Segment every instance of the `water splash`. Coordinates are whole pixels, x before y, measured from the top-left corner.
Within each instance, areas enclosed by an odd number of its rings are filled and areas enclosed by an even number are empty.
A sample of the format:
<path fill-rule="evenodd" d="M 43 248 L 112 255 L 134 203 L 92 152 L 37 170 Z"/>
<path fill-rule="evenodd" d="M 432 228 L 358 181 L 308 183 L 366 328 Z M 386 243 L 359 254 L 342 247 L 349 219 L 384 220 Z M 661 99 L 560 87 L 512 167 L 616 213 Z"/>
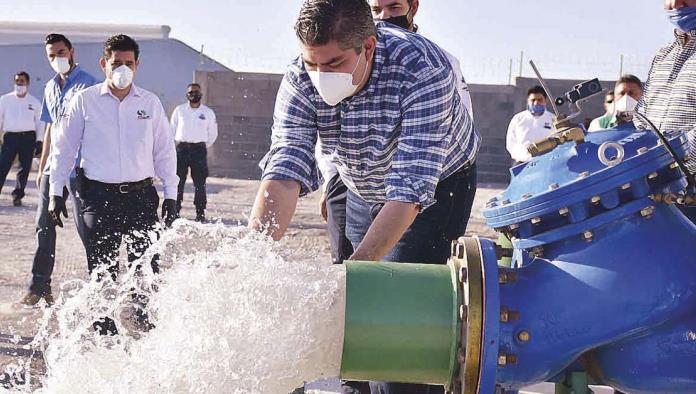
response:
<path fill-rule="evenodd" d="M 202 225 L 180 220 L 147 253 L 161 253 L 162 273 L 156 277 L 146 269 L 144 275 L 135 275 L 133 269 L 126 272 L 118 283 L 72 281 L 64 285 L 55 307 L 47 311 L 33 346 L 45 352 L 46 372 L 36 393 L 110 392 L 117 393 L 288 393 L 306 381 L 338 375 L 343 341 L 345 272 L 342 267 L 314 261 L 284 261 L 274 249 L 279 247 L 260 235 L 241 227 L 227 227 L 221 224 Z M 147 309 L 155 328 L 144 334 L 134 329 L 130 316 L 133 311 L 133 289 L 146 293 L 149 298 Z M 100 336 L 93 333 L 92 322 L 104 315 L 113 315 L 119 330 L 117 336 Z"/>

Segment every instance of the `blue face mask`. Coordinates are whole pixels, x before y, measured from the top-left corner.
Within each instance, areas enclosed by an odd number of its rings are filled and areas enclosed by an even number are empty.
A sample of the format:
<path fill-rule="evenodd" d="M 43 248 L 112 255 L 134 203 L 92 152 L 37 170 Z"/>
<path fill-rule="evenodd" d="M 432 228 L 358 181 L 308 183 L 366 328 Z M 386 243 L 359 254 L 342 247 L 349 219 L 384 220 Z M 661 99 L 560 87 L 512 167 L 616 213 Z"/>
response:
<path fill-rule="evenodd" d="M 546 107 L 543 105 L 535 105 L 529 104 L 527 108 L 529 112 L 533 114 L 534 115 L 543 115 L 546 110 Z"/>
<path fill-rule="evenodd" d="M 671 10 L 666 11 L 668 17 L 671 23 L 678 29 L 683 32 L 688 32 L 692 30 L 696 29 L 696 7 L 682 7 L 682 8 Z"/>

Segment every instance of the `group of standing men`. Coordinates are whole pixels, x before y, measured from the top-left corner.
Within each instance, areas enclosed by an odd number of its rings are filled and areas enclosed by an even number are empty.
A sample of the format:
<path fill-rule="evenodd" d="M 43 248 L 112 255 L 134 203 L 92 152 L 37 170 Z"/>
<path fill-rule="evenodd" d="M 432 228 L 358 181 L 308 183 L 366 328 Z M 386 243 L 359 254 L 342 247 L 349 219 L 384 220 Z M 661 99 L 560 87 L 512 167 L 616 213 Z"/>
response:
<path fill-rule="evenodd" d="M 67 216 L 66 200 L 70 195 L 77 231 L 86 250 L 89 272 L 115 277 L 118 271 L 117 257 L 120 244 L 125 238 L 129 263 L 141 257 L 157 235 L 159 196 L 154 184 L 155 177 L 162 180 L 164 191 L 161 215 L 165 226 L 170 226 L 180 213 L 186 177 L 190 168 L 195 190 L 196 221 L 205 221 L 207 164 L 207 150 L 217 139 L 217 124 L 214 112 L 203 103 L 199 84 L 190 84 L 186 92 L 188 103 L 177 106 L 169 120 L 158 97 L 133 83 L 140 63 L 140 49 L 136 41 L 125 35 L 116 35 L 105 41 L 103 55 L 99 62 L 106 78 L 101 82 L 81 68 L 76 60 L 75 49 L 68 38 L 60 34 L 49 34 L 44 41 L 47 58 L 56 75 L 46 85 L 42 105 L 26 91 L 31 78 L 24 71 L 15 75 L 15 91 L 0 98 L 0 127 L 5 133 L 0 160 L 1 186 L 17 154 L 20 160 L 17 186 L 13 195 L 16 205 L 20 205 L 34 153 L 40 153 L 38 185 L 40 195 L 36 218 L 37 249 L 34 255 L 29 291 L 20 302 L 26 305 L 35 305 L 42 299 L 52 304 L 51 278 L 55 262 L 56 226 L 63 226 L 62 218 Z M 103 333 L 113 332 L 115 328 L 109 318 L 94 327 Z M 158 271 L 156 256 L 151 265 L 154 272 Z M 46 123 L 45 131 L 41 129 L 41 122 Z"/>
<path fill-rule="evenodd" d="M 299 197 L 322 187 L 322 210 L 330 225 L 334 261 L 340 263 L 343 259 L 444 264 L 449 254 L 449 243 L 464 233 L 476 188 L 476 156 L 481 142 L 472 121 L 471 99 L 455 59 L 421 34 L 414 20 L 420 0 L 305 0 L 295 27 L 302 54 L 289 66 L 276 99 L 271 149 L 262 162 L 263 175 L 249 225 L 279 240 L 288 228 Z M 146 234 L 155 228 L 159 198 L 152 182 L 158 176 L 164 183 L 163 219 L 169 225 L 180 209 L 181 184 L 178 178 L 186 166 L 199 166 L 206 147 L 214 141 L 213 132 L 192 132 L 178 126 L 192 120 L 206 122 L 215 116 L 195 104 L 200 101 L 200 88 L 192 84 L 187 91 L 190 103 L 174 112 L 174 133 L 156 96 L 132 83 L 140 60 L 136 42 L 123 34 L 107 40 L 101 65 L 107 79 L 99 84 L 80 70 L 74 60 L 74 50 L 64 36 L 50 35 L 46 42 L 47 55 L 59 75 L 47 86 L 42 120 L 48 123 L 41 162 L 49 169 L 41 181 L 42 198 L 38 214 L 40 252 L 42 237 L 53 239 L 40 255 L 53 258 L 55 243 L 54 224 L 60 225 L 65 209 L 65 185 L 69 185 L 83 219 L 81 232 L 91 270 L 106 265 L 114 275 L 115 254 L 122 237 L 138 238 L 134 229 Z M 662 130 L 689 130 L 691 142 L 696 141 L 696 106 L 693 102 L 696 42 L 696 0 L 664 0 L 668 16 L 675 26 L 675 42 L 661 51 L 655 59 L 646 85 L 639 84 L 641 97 L 626 90 L 636 81 L 628 78 L 618 82 L 612 101 L 621 99 L 626 109 L 645 112 Z M 521 131 L 512 133 L 516 145 L 511 153 L 516 162 L 526 161 L 524 136 L 538 138 L 531 126 L 550 131 L 545 92 L 537 88 L 529 91 L 528 110 L 512 121 Z M 344 382 L 345 393 L 443 393 L 443 387 L 379 382 Z M 53 262 L 43 264 L 35 260 L 31 296 L 50 296 L 50 272 Z M 208 171 L 200 167 L 191 170 L 197 188 L 196 207 L 205 207 L 202 179 Z M 141 256 L 153 237 L 147 236 L 129 243 L 130 261 Z M 622 121 L 615 112 L 597 121 L 609 127 Z M 110 333 L 109 324 L 94 327 Z M 639 102 L 633 110 L 629 97 Z M 180 142 L 178 159 L 175 136 Z M 73 183 L 69 174 L 76 167 Z"/>

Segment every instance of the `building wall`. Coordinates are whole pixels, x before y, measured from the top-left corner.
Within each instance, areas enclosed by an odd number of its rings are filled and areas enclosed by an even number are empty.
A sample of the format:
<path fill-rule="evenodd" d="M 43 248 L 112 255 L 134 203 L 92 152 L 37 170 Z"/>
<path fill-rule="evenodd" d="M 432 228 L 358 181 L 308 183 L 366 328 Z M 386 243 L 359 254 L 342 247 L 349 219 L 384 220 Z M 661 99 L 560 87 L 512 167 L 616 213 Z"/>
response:
<path fill-rule="evenodd" d="M 143 40 L 139 41 L 141 51 L 139 68 L 135 78 L 136 84 L 157 94 L 160 98 L 167 112 L 171 113 L 176 105 L 186 102 L 185 93 L 187 85 L 193 81 L 196 70 L 219 71 L 230 70 L 220 64 L 204 56 L 178 40 L 172 39 L 159 39 L 157 40 Z M 29 45 L 0 45 L 0 93 L 5 93 L 11 91 L 14 83 L 13 76 L 19 70 L 27 71 L 31 77 L 30 93 L 41 100 L 45 83 L 55 75 L 47 61 L 44 47 L 41 43 Z M 81 67 L 99 79 L 103 79 L 104 75 L 98 62 L 103 52 L 103 42 L 74 44 L 77 60 Z"/>
<path fill-rule="evenodd" d="M 206 101 L 216 112 L 220 129 L 220 138 L 213 148 L 209 158 L 211 173 L 215 175 L 246 179 L 257 179 L 262 175 L 257 163 L 269 150 L 274 101 L 282 75 L 229 72 L 199 72 L 196 79 L 202 83 Z M 483 139 L 481 150 L 478 159 L 479 183 L 507 183 L 509 179 L 509 167 L 511 160 L 505 148 L 505 140 L 508 124 L 513 115 L 526 109 L 526 91 L 537 83 L 536 79 L 518 78 L 515 86 L 501 85 L 470 85 L 474 108 L 476 126 Z M 603 112 L 603 94 L 593 98 L 585 105 L 583 114 L 587 117 L 600 116 Z M 580 81 L 549 80 L 548 85 L 553 95 L 560 96 Z M 603 87 L 613 88 L 613 83 L 604 82 Z"/>
<path fill-rule="evenodd" d="M 105 41 L 106 37 L 117 34 L 125 34 L 139 41 L 149 39 L 168 39 L 171 31 L 170 26 L 162 25 L 98 24 L 80 23 L 63 23 L 0 21 L 0 45 L 36 44 L 42 43 L 48 33 L 61 33 L 70 39 L 72 43 L 93 42 Z"/>

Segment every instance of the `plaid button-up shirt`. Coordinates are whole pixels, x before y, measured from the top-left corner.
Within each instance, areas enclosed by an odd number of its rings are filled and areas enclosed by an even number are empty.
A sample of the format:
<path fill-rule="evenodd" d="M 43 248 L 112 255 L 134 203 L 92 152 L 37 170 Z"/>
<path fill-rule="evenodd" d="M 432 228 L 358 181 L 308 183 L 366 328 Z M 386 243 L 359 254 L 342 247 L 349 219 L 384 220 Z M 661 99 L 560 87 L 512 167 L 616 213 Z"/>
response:
<path fill-rule="evenodd" d="M 696 55 L 696 30 L 687 33 L 675 32 L 676 38 L 674 42 L 660 50 L 653 61 L 649 75 L 644 87 L 644 93 L 637 107 L 637 111 L 645 114 L 663 133 L 669 131 L 684 131 L 688 132 L 691 159 L 685 163 L 692 172 L 696 171 L 696 157 L 694 157 L 696 144 Z M 636 117 L 636 124 L 642 128 L 648 128 Z"/>
<path fill-rule="evenodd" d="M 480 139 L 467 112 L 461 104 L 452 67 L 442 49 L 421 36 L 379 23 L 376 28 L 378 41 L 369 82 L 359 93 L 333 107 L 326 104 L 312 85 L 301 58 L 297 58 L 290 66 L 284 78 L 276 99 L 271 149 L 261 163 L 264 180 L 294 180 L 300 182 L 302 195 L 317 189 L 320 181 L 314 154 L 316 142 L 320 138 L 324 155 L 334 153 L 338 171 L 348 187 L 369 203 L 396 201 L 418 204 L 423 210 L 435 202 L 434 193 L 438 182 L 464 167 L 473 164 L 480 144 Z"/>

